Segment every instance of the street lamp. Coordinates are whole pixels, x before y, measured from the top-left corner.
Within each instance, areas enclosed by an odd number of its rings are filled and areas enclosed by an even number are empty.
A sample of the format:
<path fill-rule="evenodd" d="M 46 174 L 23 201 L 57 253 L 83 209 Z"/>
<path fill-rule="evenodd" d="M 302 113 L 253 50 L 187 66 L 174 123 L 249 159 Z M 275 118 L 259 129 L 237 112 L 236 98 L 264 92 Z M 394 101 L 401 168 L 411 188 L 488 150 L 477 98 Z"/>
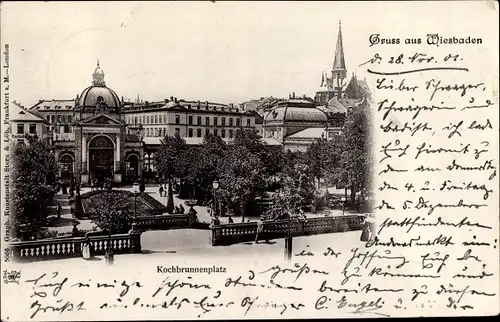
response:
<path fill-rule="evenodd" d="M 213 213 L 214 217 L 217 217 L 216 210 L 217 201 L 216 196 L 216 192 L 219 187 L 219 182 L 216 180 L 214 180 L 212 184 L 213 190 L 214 203 L 213 208 Z"/>
<path fill-rule="evenodd" d="M 345 205 L 346 199 L 344 195 L 341 199 L 343 206 L 343 210 L 342 215 L 344 215 L 345 209 Z"/>
<path fill-rule="evenodd" d="M 292 250 L 293 248 L 292 243 L 292 239 L 291 220 L 291 216 L 289 213 L 288 218 L 288 224 L 287 235 L 285 239 L 285 259 L 289 261 L 291 260 L 292 254 Z"/>

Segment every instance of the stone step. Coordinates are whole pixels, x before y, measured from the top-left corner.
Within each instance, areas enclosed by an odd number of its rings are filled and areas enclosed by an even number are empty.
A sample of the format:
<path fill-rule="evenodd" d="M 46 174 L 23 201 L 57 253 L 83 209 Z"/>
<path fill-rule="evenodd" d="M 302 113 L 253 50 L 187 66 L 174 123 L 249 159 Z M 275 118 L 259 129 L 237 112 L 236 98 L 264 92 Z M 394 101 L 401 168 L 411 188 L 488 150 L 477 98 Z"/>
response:
<path fill-rule="evenodd" d="M 58 206 L 57 205 L 58 202 L 62 207 L 69 206 L 70 206 L 70 201 L 68 200 L 57 200 L 57 198 L 54 206 Z"/>
<path fill-rule="evenodd" d="M 48 209 L 48 214 L 51 215 L 57 215 L 57 208 L 55 207 Z M 71 208 L 64 208 L 63 206 L 62 213 L 60 214 L 65 215 L 70 215 L 71 213 Z"/>

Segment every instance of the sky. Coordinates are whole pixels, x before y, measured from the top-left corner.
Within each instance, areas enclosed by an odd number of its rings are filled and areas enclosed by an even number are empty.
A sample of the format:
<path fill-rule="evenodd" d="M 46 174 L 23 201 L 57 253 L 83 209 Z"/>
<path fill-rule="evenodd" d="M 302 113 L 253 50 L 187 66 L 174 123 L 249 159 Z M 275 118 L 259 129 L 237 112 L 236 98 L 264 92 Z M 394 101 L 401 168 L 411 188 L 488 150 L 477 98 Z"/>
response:
<path fill-rule="evenodd" d="M 342 21 L 343 44 L 348 74 L 356 71 L 358 78 L 366 76 L 356 66 L 370 58 L 367 52 L 369 35 L 374 32 L 397 34 L 396 23 L 408 24 L 414 13 L 410 8 L 403 9 L 406 3 L 360 2 L 205 2 L 51 2 L 3 3 L 2 28 L 2 42 L 10 44 L 11 78 L 11 97 L 29 108 L 41 99 L 72 99 L 91 83 L 97 59 L 105 73 L 106 85 L 116 91 L 118 95 L 134 101 L 139 93 L 141 100 L 162 100 L 171 96 L 185 99 L 226 103 L 238 103 L 267 96 L 286 97 L 291 93 L 312 96 L 319 88 L 322 71 L 331 71 L 340 21 Z M 442 15 L 434 14 L 424 22 L 429 26 L 441 24 Z M 390 4 L 393 11 L 387 10 Z"/>

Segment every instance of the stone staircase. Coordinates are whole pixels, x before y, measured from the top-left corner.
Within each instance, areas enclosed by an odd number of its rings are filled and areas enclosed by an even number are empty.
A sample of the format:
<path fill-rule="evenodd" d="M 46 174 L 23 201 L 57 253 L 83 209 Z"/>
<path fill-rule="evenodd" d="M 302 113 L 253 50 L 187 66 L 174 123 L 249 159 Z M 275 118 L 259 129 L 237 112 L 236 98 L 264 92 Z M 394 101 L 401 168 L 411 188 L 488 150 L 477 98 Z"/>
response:
<path fill-rule="evenodd" d="M 71 206 L 70 204 L 69 195 L 65 195 L 58 193 L 55 197 L 55 201 L 54 205 L 50 207 L 51 209 L 51 214 L 53 215 L 57 215 L 57 203 L 61 204 L 62 210 L 62 216 L 67 216 L 67 215 L 71 216 Z"/>

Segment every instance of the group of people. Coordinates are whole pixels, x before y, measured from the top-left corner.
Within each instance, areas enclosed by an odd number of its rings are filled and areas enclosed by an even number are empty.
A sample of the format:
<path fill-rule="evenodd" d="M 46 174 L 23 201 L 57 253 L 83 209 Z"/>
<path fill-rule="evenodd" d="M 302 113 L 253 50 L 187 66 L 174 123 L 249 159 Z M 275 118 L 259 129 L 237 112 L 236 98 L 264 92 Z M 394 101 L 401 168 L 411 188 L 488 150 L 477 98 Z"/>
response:
<path fill-rule="evenodd" d="M 168 184 L 166 183 L 164 184 L 160 184 L 158 189 L 160 197 L 166 197 L 168 192 Z M 179 190 L 179 186 L 176 182 L 172 183 L 172 190 L 174 194 L 178 192 Z"/>
<path fill-rule="evenodd" d="M 90 180 L 90 185 L 91 191 L 98 190 L 110 189 L 112 187 L 112 183 L 110 178 L 101 178 L 95 177 Z"/>
<path fill-rule="evenodd" d="M 174 214 L 184 214 L 185 210 L 183 206 L 182 205 L 181 203 L 179 206 L 175 206 L 174 209 Z"/>
<path fill-rule="evenodd" d="M 63 195 L 69 194 L 71 198 L 72 197 L 73 197 L 75 193 L 75 191 L 78 196 L 80 193 L 80 182 L 76 181 L 74 177 L 72 177 L 72 178 L 69 185 L 69 193 L 68 190 L 68 184 L 64 181 L 60 179 L 57 186 L 57 192 L 61 191 Z"/>

